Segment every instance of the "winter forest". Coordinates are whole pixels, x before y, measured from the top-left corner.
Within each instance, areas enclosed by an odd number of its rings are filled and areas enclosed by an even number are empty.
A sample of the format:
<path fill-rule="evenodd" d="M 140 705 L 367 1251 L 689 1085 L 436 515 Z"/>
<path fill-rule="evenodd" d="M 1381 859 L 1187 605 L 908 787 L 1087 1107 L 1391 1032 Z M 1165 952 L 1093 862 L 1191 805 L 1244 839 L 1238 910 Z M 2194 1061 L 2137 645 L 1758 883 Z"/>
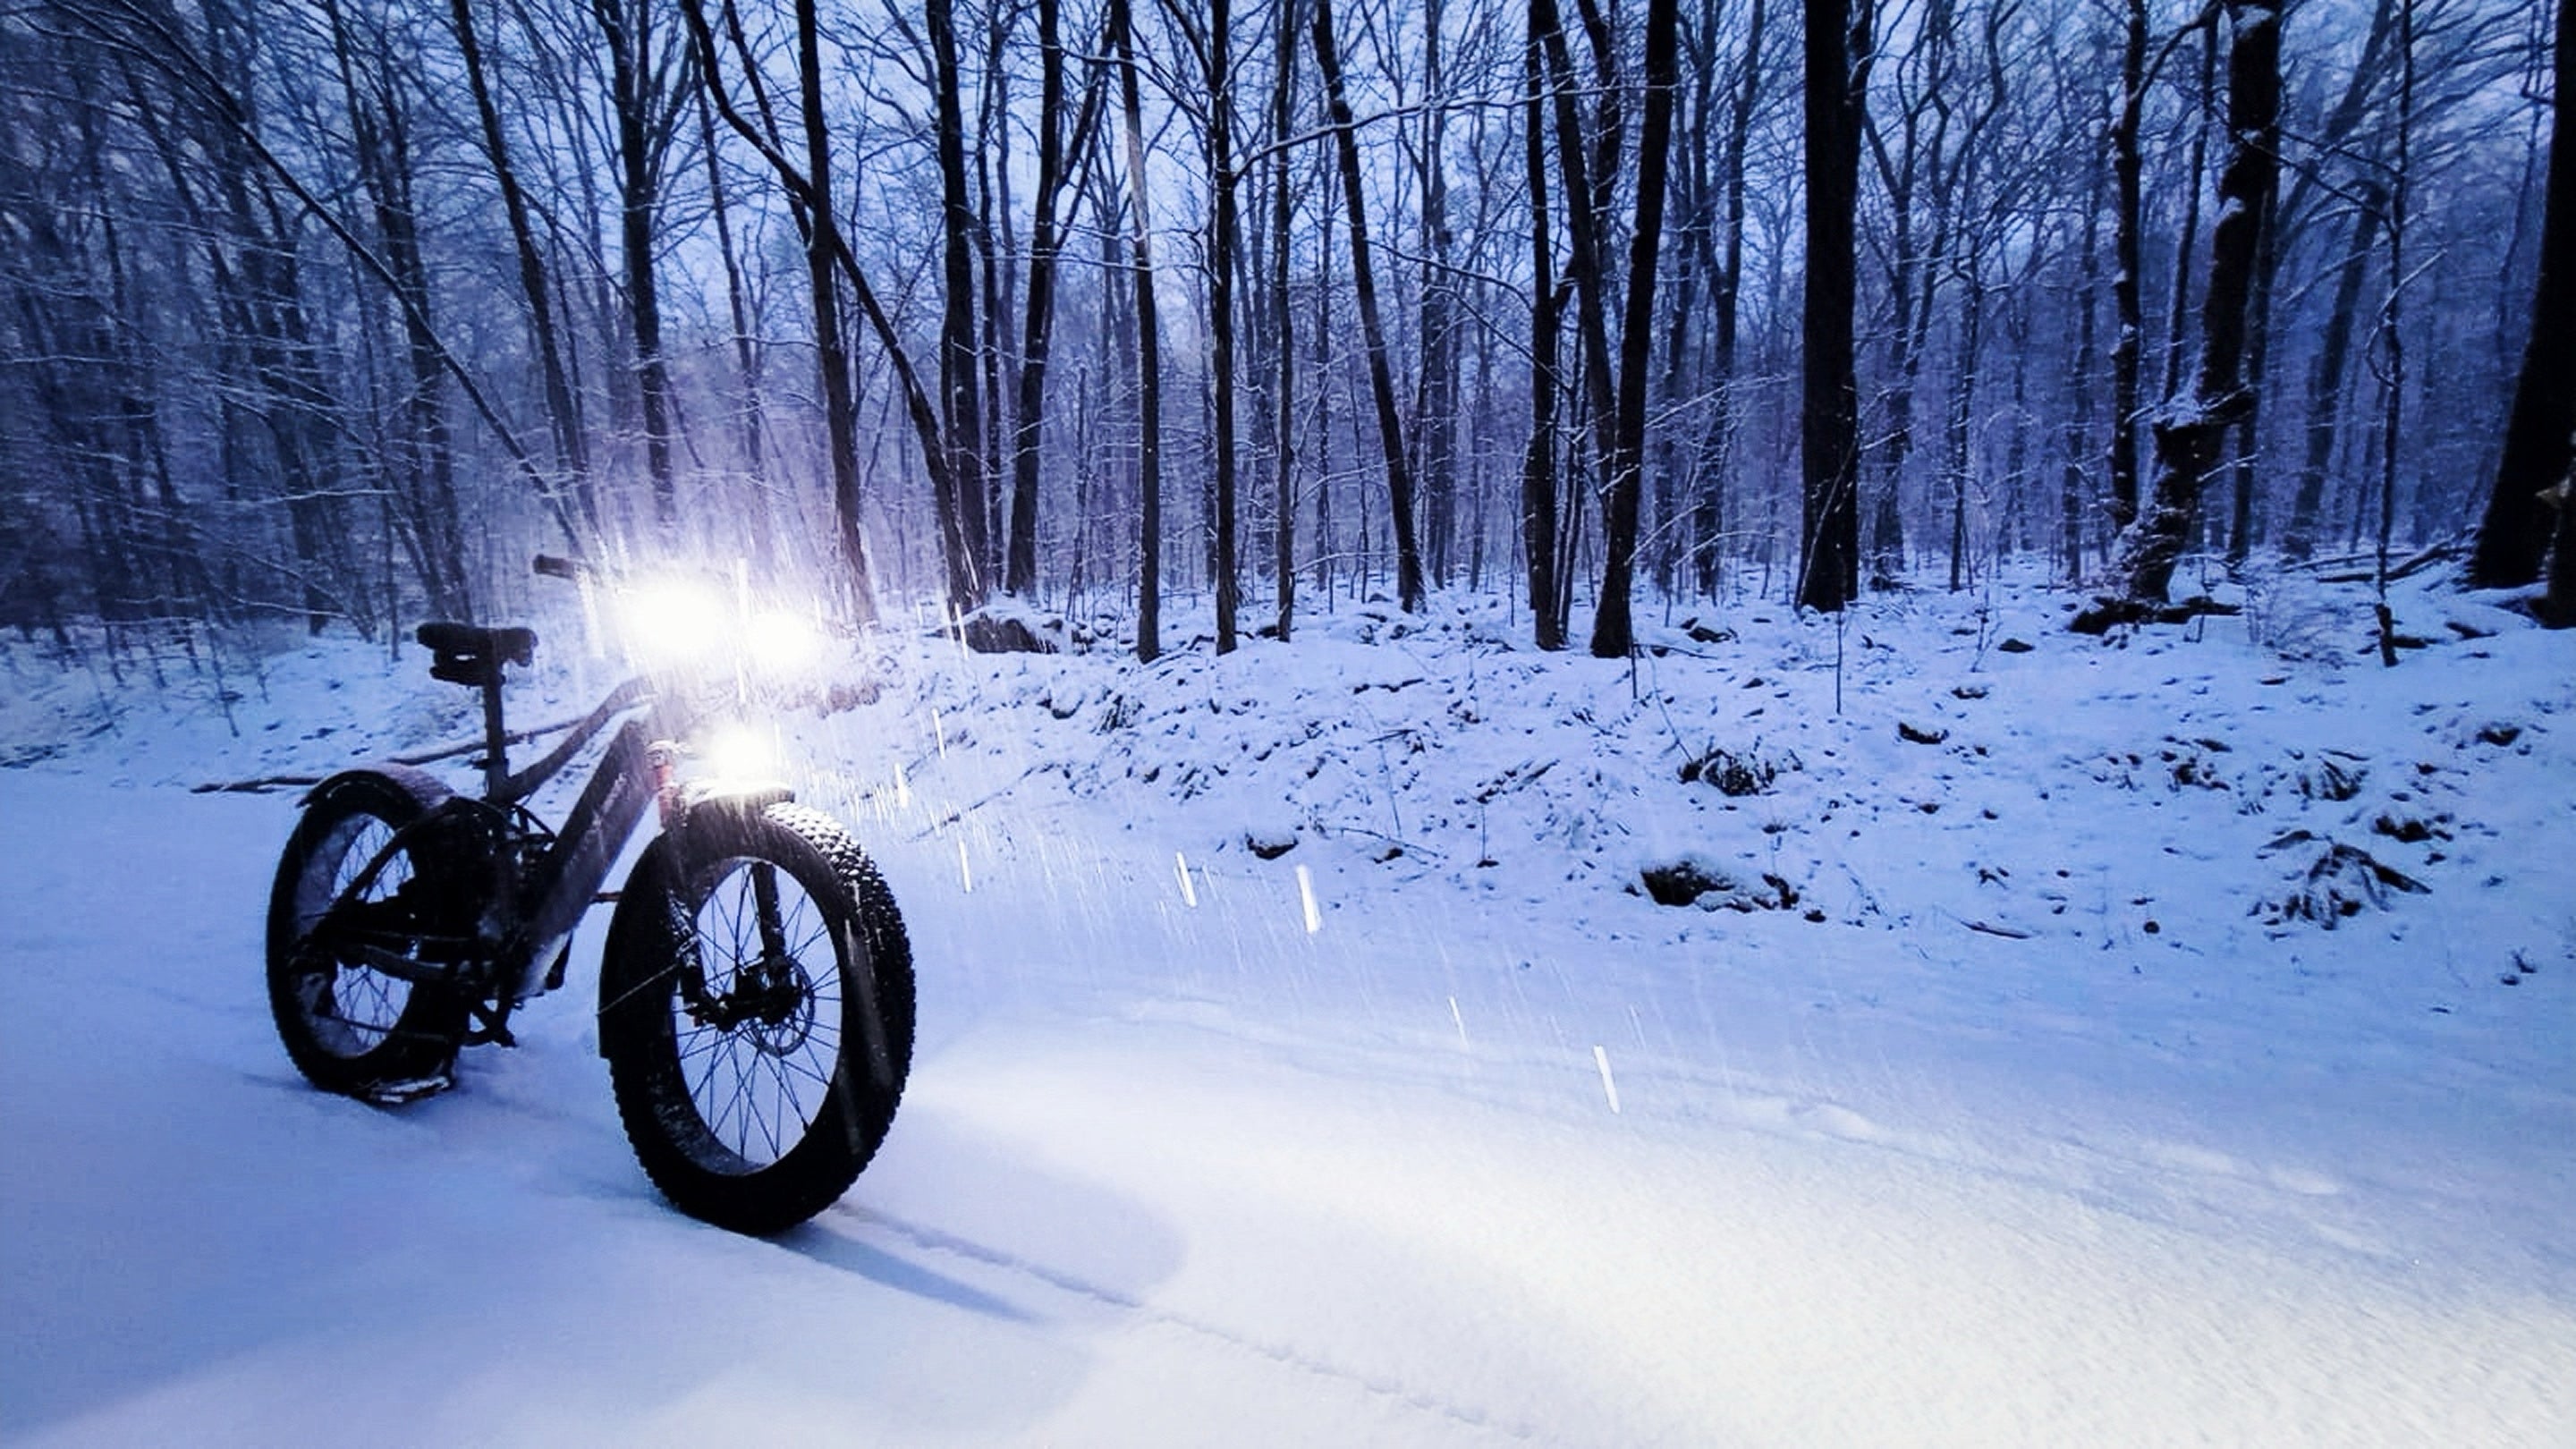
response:
<path fill-rule="evenodd" d="M 0 1444 L 1722 1445 L 2576 1445 L 2576 182 L 2573 0 L 0 0 Z"/>
<path fill-rule="evenodd" d="M 1509 590 L 1538 646 L 1628 650 L 1631 612 L 1729 594 L 1835 607 L 1865 588 L 1966 587 L 2014 563 L 2139 601 L 2261 559 L 2407 562 L 2475 546 L 2481 583 L 2538 579 L 2559 513 L 2532 501 L 2567 469 L 2570 315 L 2563 280 L 2569 188 L 2550 181 L 2553 7 L 2505 0 L 2337 0 L 2191 7 L 2105 0 L 1541 3 L 778 5 L 706 0 L 412 4 L 88 0 L 11 6 L 0 23 L 7 293 L 0 409 L 8 623 L 234 630 L 290 618 L 377 634 L 412 616 L 504 613 L 534 547 L 623 559 L 715 556 L 827 589 L 853 623 L 907 599 L 968 616 L 1003 594 L 1109 626 L 1153 658 L 1166 597 L 1212 600 L 1218 650 L 1346 598 Z"/>

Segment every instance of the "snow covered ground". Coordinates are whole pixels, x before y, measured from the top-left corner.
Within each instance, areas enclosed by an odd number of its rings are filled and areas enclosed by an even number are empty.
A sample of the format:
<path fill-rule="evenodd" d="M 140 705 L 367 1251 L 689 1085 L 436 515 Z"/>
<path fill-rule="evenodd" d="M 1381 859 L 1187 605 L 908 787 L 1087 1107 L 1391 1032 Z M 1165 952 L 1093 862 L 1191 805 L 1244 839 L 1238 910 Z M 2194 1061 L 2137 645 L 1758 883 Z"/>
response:
<path fill-rule="evenodd" d="M 839 1207 L 774 1243 L 712 1231 L 663 1207 L 629 1157 L 592 1044 L 589 964 L 521 1018 L 523 1047 L 469 1052 L 460 1091 L 394 1111 L 313 1093 L 275 1046 L 259 984 L 259 914 L 293 795 L 191 795 L 189 782 L 319 770 L 468 733 L 465 693 L 426 680 L 424 656 L 334 640 L 213 682 L 171 657 L 163 689 L 0 649 L 0 932 L 0 1438 L 26 1443 L 1766 1444 L 2576 1444 L 2576 634 L 2546 635 L 2478 597 L 2409 591 L 2397 618 L 2429 645 L 2379 667 L 2364 593 L 2272 582 L 2242 616 L 2101 643 L 2064 632 L 2065 599 L 2042 591 L 1874 600 L 1842 626 L 1752 602 L 1660 625 L 1637 666 L 1530 652 L 1504 606 L 1447 599 L 1421 620 L 1349 604 L 1221 660 L 1190 644 L 1149 669 L 1110 653 L 987 659 L 913 633 L 871 640 L 848 667 L 881 685 L 875 702 L 783 722 L 795 774 L 877 852 L 907 917 L 921 974 L 921 1051 L 887 1148 Z M 552 629 L 516 718 L 559 718 L 608 676 Z"/>

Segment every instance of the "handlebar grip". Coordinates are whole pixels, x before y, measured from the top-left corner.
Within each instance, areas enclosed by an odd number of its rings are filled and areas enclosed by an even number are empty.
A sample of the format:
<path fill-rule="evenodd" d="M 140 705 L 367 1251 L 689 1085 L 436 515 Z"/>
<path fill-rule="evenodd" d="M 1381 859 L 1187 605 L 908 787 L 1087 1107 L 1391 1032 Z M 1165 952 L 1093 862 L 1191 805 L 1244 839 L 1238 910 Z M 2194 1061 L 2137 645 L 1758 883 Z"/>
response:
<path fill-rule="evenodd" d="M 533 559 L 533 571 L 538 574 L 568 580 L 576 580 L 585 568 L 584 564 L 578 560 L 540 553 Z"/>

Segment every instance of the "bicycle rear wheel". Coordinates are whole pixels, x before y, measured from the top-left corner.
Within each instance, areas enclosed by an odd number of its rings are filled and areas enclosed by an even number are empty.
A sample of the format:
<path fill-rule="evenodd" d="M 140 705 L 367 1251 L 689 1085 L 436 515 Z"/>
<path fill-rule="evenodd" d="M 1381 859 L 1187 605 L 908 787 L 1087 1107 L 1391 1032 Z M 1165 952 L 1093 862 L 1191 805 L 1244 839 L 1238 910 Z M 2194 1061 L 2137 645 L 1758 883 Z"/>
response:
<path fill-rule="evenodd" d="M 308 1080 L 327 1091 L 365 1097 L 442 1080 L 466 1030 L 468 1007 L 455 993 L 418 985 L 383 967 L 418 959 L 441 923 L 429 918 L 425 877 L 439 867 L 420 858 L 418 842 L 395 846 L 396 835 L 438 802 L 427 791 L 369 772 L 327 782 L 312 798 L 282 854 L 267 911 L 266 979 L 275 1024 L 289 1057 Z M 336 922 L 332 931 L 316 935 L 328 916 Z"/>

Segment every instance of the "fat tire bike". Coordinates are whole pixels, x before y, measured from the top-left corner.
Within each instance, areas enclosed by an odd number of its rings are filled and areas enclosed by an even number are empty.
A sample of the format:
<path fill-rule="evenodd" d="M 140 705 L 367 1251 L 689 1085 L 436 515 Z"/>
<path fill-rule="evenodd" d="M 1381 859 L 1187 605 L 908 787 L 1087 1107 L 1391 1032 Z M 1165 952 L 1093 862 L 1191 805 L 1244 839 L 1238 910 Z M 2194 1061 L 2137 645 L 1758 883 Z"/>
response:
<path fill-rule="evenodd" d="M 459 793 L 419 768 L 375 763 L 334 774 L 309 790 L 278 867 L 265 923 L 267 994 L 287 1056 L 316 1087 L 385 1105 L 452 1087 L 463 1046 L 516 1043 L 510 1025 L 520 1006 L 563 985 L 573 930 L 594 903 L 614 903 L 598 974 L 597 1036 L 625 1133 L 648 1178 L 681 1211 L 732 1231 L 769 1235 L 803 1222 L 842 1196 L 884 1141 L 906 1085 L 914 1034 L 914 979 L 906 929 L 884 880 L 848 830 L 773 781 L 687 777 L 685 741 L 717 715 L 721 699 L 746 699 L 739 650 L 621 682 L 541 758 L 513 773 L 500 693 L 504 667 L 533 662 L 534 631 L 435 621 L 418 627 L 435 678 L 481 691 L 484 729 L 480 793 Z M 527 808 L 532 795 L 587 755 L 590 773 L 558 830 Z M 617 892 L 601 889 L 650 809 L 659 824 Z M 588 565 L 539 555 L 538 573 L 590 582 Z"/>

